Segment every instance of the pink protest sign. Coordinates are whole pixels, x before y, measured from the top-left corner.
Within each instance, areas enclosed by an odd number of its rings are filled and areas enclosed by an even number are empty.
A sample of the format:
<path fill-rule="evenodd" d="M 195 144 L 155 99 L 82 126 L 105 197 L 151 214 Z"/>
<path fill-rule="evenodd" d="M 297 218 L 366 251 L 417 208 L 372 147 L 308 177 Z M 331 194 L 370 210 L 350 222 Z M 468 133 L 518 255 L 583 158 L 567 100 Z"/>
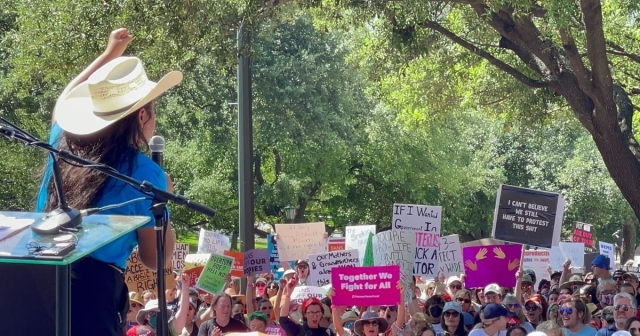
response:
<path fill-rule="evenodd" d="M 503 287 L 512 287 L 516 285 L 516 281 L 515 274 L 519 269 L 522 250 L 522 245 L 518 244 L 513 244 L 509 245 L 494 245 L 463 247 L 463 255 L 465 271 L 465 288 L 479 287 L 483 287 L 491 283 L 496 283 Z"/>
<path fill-rule="evenodd" d="M 332 300 L 332 304 L 339 306 L 349 306 L 353 305 L 362 306 L 395 305 L 401 301 L 400 293 L 397 288 L 397 284 L 400 279 L 400 269 L 399 265 L 390 265 L 386 266 L 360 267 L 336 267 L 332 268 L 331 273 L 332 286 L 334 287 L 335 295 Z"/>

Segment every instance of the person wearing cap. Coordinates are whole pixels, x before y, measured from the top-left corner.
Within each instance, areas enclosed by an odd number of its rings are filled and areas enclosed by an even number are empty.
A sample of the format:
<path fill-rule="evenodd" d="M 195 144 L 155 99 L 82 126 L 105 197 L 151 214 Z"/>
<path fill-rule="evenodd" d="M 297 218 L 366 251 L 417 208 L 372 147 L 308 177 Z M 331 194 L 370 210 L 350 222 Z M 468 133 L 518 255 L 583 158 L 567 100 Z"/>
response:
<path fill-rule="evenodd" d="M 297 279 L 297 286 L 306 286 L 310 271 L 309 266 L 309 264 L 307 260 L 298 260 L 295 264 L 295 270 L 296 274 L 295 275 Z"/>
<path fill-rule="evenodd" d="M 127 315 L 127 330 L 132 327 L 138 324 L 136 318 L 138 311 L 144 308 L 143 299 L 139 293 L 135 292 L 129 292 L 129 311 Z"/>
<path fill-rule="evenodd" d="M 183 329 L 183 334 L 191 336 L 197 336 L 199 331 L 197 324 L 195 322 L 196 314 L 198 307 L 197 300 L 190 296 L 188 301 L 189 305 L 185 325 Z"/>
<path fill-rule="evenodd" d="M 529 274 L 524 273 L 521 277 L 517 278 L 520 286 L 516 288 L 515 295 L 523 302 L 529 297 L 535 293 L 533 288 L 534 282 Z M 516 275 L 517 277 L 520 273 L 518 271 Z"/>
<path fill-rule="evenodd" d="M 378 336 L 378 334 L 383 333 L 387 330 L 388 326 L 388 322 L 383 318 L 379 317 L 377 313 L 373 311 L 368 311 L 363 314 L 361 318 L 355 321 L 354 326 L 354 333 L 359 336 Z"/>
<path fill-rule="evenodd" d="M 580 298 L 572 297 L 563 302 L 561 308 L 559 309 L 559 313 L 562 319 L 563 326 L 563 330 L 566 336 L 594 336 L 597 332 L 593 327 L 589 326 L 590 319 L 590 314 L 584 302 Z"/>
<path fill-rule="evenodd" d="M 532 287 L 535 286 L 535 285 L 537 281 L 536 275 L 534 270 L 530 269 L 528 269 L 524 271 L 525 276 L 526 275 L 529 275 L 531 277 L 532 283 Z"/>
<path fill-rule="evenodd" d="M 353 336 L 354 332 L 355 321 L 359 319 L 359 315 L 353 310 L 348 310 L 341 316 L 340 321 L 344 334 L 341 336 Z M 331 325 L 329 328 L 335 331 L 335 325 Z"/>
<path fill-rule="evenodd" d="M 455 297 L 456 293 L 460 290 L 464 288 L 462 283 L 459 277 L 455 276 L 449 276 L 447 280 L 446 285 L 446 289 L 448 294 L 453 298 Z"/>
<path fill-rule="evenodd" d="M 506 336 L 506 332 L 508 319 L 507 320 L 508 310 L 502 304 L 494 303 L 489 303 L 484 306 L 479 315 L 482 323 L 482 328 L 472 329 L 468 336 Z"/>
<path fill-rule="evenodd" d="M 609 282 L 614 283 L 614 281 L 610 271 L 610 257 L 603 255 L 598 255 L 592 262 L 591 267 L 592 265 L 592 269 L 595 279 L 596 277 L 599 284 L 605 281 Z"/>
<path fill-rule="evenodd" d="M 623 282 L 632 285 L 636 290 L 636 294 L 635 299 L 636 297 L 636 302 L 640 302 L 640 287 L 639 289 L 640 282 L 638 278 L 634 273 L 630 272 L 627 272 L 623 274 Z"/>
<path fill-rule="evenodd" d="M 51 145 L 76 155 L 117 169 L 122 173 L 141 181 L 146 181 L 161 190 L 173 191 L 172 182 L 163 169 L 143 153 L 155 131 L 155 107 L 154 100 L 168 90 L 181 82 L 182 74 L 177 71 L 171 72 L 156 83 L 148 79 L 141 60 L 134 57 L 121 57 L 133 38 L 124 27 L 110 33 L 105 51 L 67 85 L 57 101 L 53 110 L 49 141 Z M 71 324 L 73 335 L 122 336 L 128 310 L 128 290 L 123 277 L 127 260 L 137 244 L 142 263 L 152 270 L 156 270 L 156 235 L 154 229 L 155 221 L 151 220 L 139 228 L 124 235 L 100 248 L 71 265 Z M 146 196 L 136 188 L 97 171 L 70 164 L 56 158 L 64 183 L 63 190 L 66 196 L 68 205 L 76 209 L 85 209 L 122 203 Z M 36 202 L 36 212 L 48 212 L 58 207 L 56 189 L 53 185 L 53 160 L 47 164 Z M 143 201 L 131 203 L 101 212 L 105 214 L 154 217 L 150 209 L 152 201 L 148 197 Z M 173 234 L 165 236 L 166 258 L 172 258 L 174 243 Z M 166 230 L 171 231 L 171 224 L 167 222 Z M 112 321 L 122 321 L 121 326 Z M 95 290 L 98 283 L 101 290 Z"/>
<path fill-rule="evenodd" d="M 467 332 L 464 324 L 464 320 L 462 314 L 462 309 L 461 305 L 456 302 L 448 302 L 444 305 L 443 312 L 441 319 L 441 324 L 445 333 L 451 336 L 466 336 Z"/>
<path fill-rule="evenodd" d="M 491 303 L 500 303 L 502 300 L 501 290 L 500 286 L 494 283 L 495 284 L 490 284 L 485 287 L 483 291 L 484 295 L 484 300 L 486 304 Z"/>
<path fill-rule="evenodd" d="M 574 274 L 570 276 L 569 280 L 565 282 L 559 287 L 560 293 L 561 294 L 573 294 L 573 293 L 578 291 L 581 287 L 585 285 L 585 283 L 582 279 L 582 276 L 578 274 Z"/>
<path fill-rule="evenodd" d="M 525 311 L 525 316 L 529 323 L 535 328 L 540 323 L 544 320 L 544 314 L 547 310 L 546 304 L 543 297 L 539 294 L 535 294 L 527 299 L 523 307 Z"/>
<path fill-rule="evenodd" d="M 535 329 L 532 324 L 528 322 L 523 312 L 523 308 L 520 302 L 516 296 L 510 294 L 506 294 L 502 302 L 502 303 L 509 311 L 511 313 L 516 317 L 519 326 L 523 327 L 527 333 L 534 331 Z"/>

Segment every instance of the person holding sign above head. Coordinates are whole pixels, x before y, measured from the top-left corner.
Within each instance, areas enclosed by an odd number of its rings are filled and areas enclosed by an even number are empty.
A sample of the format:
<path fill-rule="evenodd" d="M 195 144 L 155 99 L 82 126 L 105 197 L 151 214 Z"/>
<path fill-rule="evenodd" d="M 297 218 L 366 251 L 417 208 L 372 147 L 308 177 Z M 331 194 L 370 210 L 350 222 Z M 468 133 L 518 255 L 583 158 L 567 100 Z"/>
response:
<path fill-rule="evenodd" d="M 284 288 L 280 313 L 279 323 L 285 332 L 287 336 L 298 336 L 302 335 L 313 336 L 335 336 L 335 333 L 329 329 L 320 326 L 320 322 L 323 318 L 325 311 L 322 302 L 314 297 L 307 298 L 302 302 L 301 309 L 303 323 L 300 325 L 292 321 L 289 316 L 291 301 L 291 294 L 296 286 L 296 280 L 295 278 L 288 281 Z M 336 320 L 340 320 L 338 315 Z"/>
<path fill-rule="evenodd" d="M 153 184 L 156 188 L 172 192 L 171 180 L 161 167 L 142 153 L 154 133 L 156 124 L 154 100 L 168 90 L 181 82 L 183 75 L 177 71 L 170 72 L 156 83 L 149 80 L 140 59 L 133 57 L 121 57 L 133 38 L 124 27 L 110 33 L 105 51 L 67 85 L 57 101 L 53 111 L 49 143 L 61 150 L 65 150 L 83 158 L 107 165 L 132 178 Z M 128 310 L 128 290 L 123 277 L 127 261 L 136 244 L 144 265 L 154 271 L 162 266 L 156 267 L 156 236 L 154 228 L 153 214 L 150 209 L 152 201 L 147 199 L 104 211 L 104 215 L 149 216 L 152 220 L 134 232 L 130 232 L 102 247 L 71 265 L 71 328 L 73 335 L 122 336 Z M 135 188 L 95 170 L 89 169 L 57 159 L 64 183 L 63 189 L 69 206 L 79 210 L 116 204 L 147 196 Z M 50 160 L 47 165 L 36 202 L 36 212 L 49 212 L 57 207 L 56 189 L 53 184 L 53 165 Z M 167 260 L 171 260 L 174 244 L 173 235 L 167 234 L 165 243 Z M 171 231 L 171 225 L 167 221 L 167 230 Z"/>
<path fill-rule="evenodd" d="M 307 260 L 297 260 L 294 266 L 295 270 L 295 274 L 293 276 L 297 279 L 296 286 L 304 286 L 308 285 L 308 279 L 310 270 L 309 268 L 309 264 Z M 287 271 L 291 269 L 288 260 L 281 260 L 282 267 L 285 272 L 285 275 L 287 275 Z M 279 237 L 277 233 L 274 233 L 273 236 L 274 241 L 278 241 Z M 328 233 L 324 232 L 323 237 L 326 241 L 328 238 Z"/>

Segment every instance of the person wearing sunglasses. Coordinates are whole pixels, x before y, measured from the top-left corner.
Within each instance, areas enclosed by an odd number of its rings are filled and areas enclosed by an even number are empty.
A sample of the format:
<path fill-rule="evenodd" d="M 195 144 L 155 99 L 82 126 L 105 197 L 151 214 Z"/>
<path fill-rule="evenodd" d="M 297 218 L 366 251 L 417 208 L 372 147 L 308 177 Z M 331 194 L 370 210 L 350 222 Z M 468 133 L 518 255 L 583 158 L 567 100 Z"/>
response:
<path fill-rule="evenodd" d="M 615 323 L 607 328 L 600 329 L 598 332 L 598 336 L 609 336 L 619 330 L 625 330 L 626 325 L 628 320 L 635 317 L 637 309 L 637 303 L 634 297 L 627 293 L 622 292 L 615 295 L 613 302 L 614 302 L 613 306 Z"/>
<path fill-rule="evenodd" d="M 522 326 L 528 333 L 534 331 L 535 329 L 531 323 L 527 322 L 523 312 L 522 306 L 516 296 L 510 294 L 506 294 L 502 302 L 502 303 L 517 320 L 520 326 Z"/>
<path fill-rule="evenodd" d="M 592 327 L 588 325 L 591 319 L 589 311 L 588 311 L 585 303 L 579 297 L 571 297 L 563 302 L 561 307 L 559 310 L 559 315 L 561 316 L 563 325 L 563 331 L 566 336 L 594 336 L 598 332 Z"/>
<path fill-rule="evenodd" d="M 459 277 L 455 276 L 450 276 L 447 280 L 446 286 L 446 290 L 447 292 L 451 297 L 455 297 L 456 293 L 464 288 L 462 283 Z"/>
<path fill-rule="evenodd" d="M 463 312 L 469 313 L 473 316 L 476 312 L 471 299 L 472 295 L 470 290 L 462 289 L 456 293 L 455 300 L 461 307 Z"/>
<path fill-rule="evenodd" d="M 444 311 L 441 317 L 441 324 L 443 328 L 445 336 L 465 336 L 468 334 L 464 325 L 464 321 L 462 317 L 462 309 L 461 305 L 456 302 L 447 302 L 444 306 L 443 311 Z"/>
<path fill-rule="evenodd" d="M 529 322 L 534 328 L 541 322 L 545 320 L 543 313 L 543 311 L 546 311 L 546 303 L 543 298 L 540 294 L 536 294 L 525 301 L 524 309 L 525 311 L 525 316 Z"/>

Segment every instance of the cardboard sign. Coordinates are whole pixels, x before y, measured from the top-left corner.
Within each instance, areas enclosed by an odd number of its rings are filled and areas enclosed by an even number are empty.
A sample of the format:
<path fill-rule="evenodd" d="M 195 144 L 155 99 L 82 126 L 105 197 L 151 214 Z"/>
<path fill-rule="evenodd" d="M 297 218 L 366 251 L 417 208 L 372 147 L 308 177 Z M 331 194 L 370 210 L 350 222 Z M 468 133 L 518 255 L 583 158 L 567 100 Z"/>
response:
<path fill-rule="evenodd" d="M 325 231 L 325 225 L 322 221 L 315 223 L 287 224 L 276 224 L 275 228 L 279 238 L 277 246 L 280 261 L 292 261 L 300 259 L 306 259 L 309 254 L 321 253 L 326 251 L 326 241 L 324 237 Z"/>
<path fill-rule="evenodd" d="M 492 237 L 500 240 L 548 248 L 552 246 L 557 246 L 560 240 L 560 233 L 564 209 L 564 200 L 558 193 L 554 193 L 506 185 L 501 185 L 498 190 L 498 196 L 496 200 Z"/>
<path fill-rule="evenodd" d="M 416 248 L 414 262 L 413 274 L 432 278 L 436 277 L 439 270 L 439 249 L 441 222 L 441 216 L 442 208 L 438 206 L 403 204 L 394 204 L 392 231 L 402 230 L 415 232 L 416 236 Z"/>
<path fill-rule="evenodd" d="M 183 269 L 183 273 L 190 275 L 190 287 L 194 287 L 196 284 L 204 268 L 210 257 L 210 254 L 188 254 L 185 258 L 185 265 Z"/>
<path fill-rule="evenodd" d="M 463 248 L 463 255 L 465 267 L 465 286 L 469 288 L 478 287 L 484 287 L 491 283 L 496 283 L 502 287 L 514 287 L 516 283 L 516 279 L 515 275 L 520 266 L 520 261 L 522 253 L 522 245 L 518 244 L 510 245 L 496 245 L 467 247 Z"/>
<path fill-rule="evenodd" d="M 574 225 L 575 227 L 573 233 L 573 242 L 582 242 L 585 248 L 585 252 L 590 253 L 596 252 L 594 238 L 593 234 L 591 231 L 591 224 L 584 223 L 576 221 Z"/>
<path fill-rule="evenodd" d="M 441 236 L 440 239 L 438 254 L 439 260 L 439 272 L 445 276 L 458 276 L 466 271 L 465 270 L 463 264 L 462 250 L 458 234 L 446 236 Z"/>
<path fill-rule="evenodd" d="M 327 250 L 328 252 L 345 250 L 346 244 L 346 242 L 345 237 L 329 237 L 327 241 Z"/>
<path fill-rule="evenodd" d="M 231 269 L 231 276 L 236 277 L 243 277 L 244 273 L 244 255 L 242 252 L 234 251 L 224 251 L 223 254 L 224 255 L 235 259 Z"/>
<path fill-rule="evenodd" d="M 347 226 L 345 229 L 345 250 L 349 250 L 358 249 L 359 256 L 363 257 L 365 254 L 366 245 L 368 240 L 369 234 L 370 233 L 376 234 L 376 225 L 359 225 L 357 226 Z M 364 258 L 361 258 L 362 263 Z"/>
<path fill-rule="evenodd" d="M 268 249 L 255 249 L 244 252 L 244 275 L 253 275 L 266 273 L 270 273 L 270 257 Z"/>
<path fill-rule="evenodd" d="M 187 243 L 175 243 L 175 245 L 173 255 L 173 270 L 177 270 L 179 271 L 183 269 L 184 267 L 185 259 L 187 254 L 189 254 L 189 244 Z"/>
<path fill-rule="evenodd" d="M 332 271 L 331 278 L 331 282 L 336 295 L 332 298 L 332 304 L 339 306 L 363 306 L 396 305 L 401 302 L 401 295 L 397 288 L 397 284 L 400 278 L 400 269 L 398 265 L 392 265 L 388 266 L 360 267 L 340 268 L 336 268 Z"/>
<path fill-rule="evenodd" d="M 226 250 L 230 250 L 230 243 L 229 238 L 222 234 L 217 232 L 201 229 L 200 232 L 198 244 L 198 253 L 217 253 L 222 254 Z"/>
<path fill-rule="evenodd" d="M 196 287 L 214 295 L 223 292 L 225 288 L 225 276 L 230 273 L 234 260 L 232 257 L 225 256 L 223 255 L 211 254 L 209 259 L 196 283 Z"/>
<path fill-rule="evenodd" d="M 331 284 L 331 273 L 335 268 L 346 267 L 354 267 L 360 265 L 358 254 L 358 250 L 350 250 L 346 251 L 336 251 L 318 254 L 309 255 L 309 259 L 310 271 L 309 275 L 311 279 L 310 284 L 314 286 L 319 286 L 319 287 Z"/>
<path fill-rule="evenodd" d="M 125 281 L 129 291 L 134 291 L 140 293 L 146 290 L 150 290 L 157 293 L 157 273 L 144 266 L 139 256 L 137 247 L 131 254 L 126 264 L 126 269 L 124 275 Z M 175 278 L 172 271 L 171 266 L 169 266 L 164 268 L 165 280 L 165 288 L 169 289 L 175 287 Z"/>

